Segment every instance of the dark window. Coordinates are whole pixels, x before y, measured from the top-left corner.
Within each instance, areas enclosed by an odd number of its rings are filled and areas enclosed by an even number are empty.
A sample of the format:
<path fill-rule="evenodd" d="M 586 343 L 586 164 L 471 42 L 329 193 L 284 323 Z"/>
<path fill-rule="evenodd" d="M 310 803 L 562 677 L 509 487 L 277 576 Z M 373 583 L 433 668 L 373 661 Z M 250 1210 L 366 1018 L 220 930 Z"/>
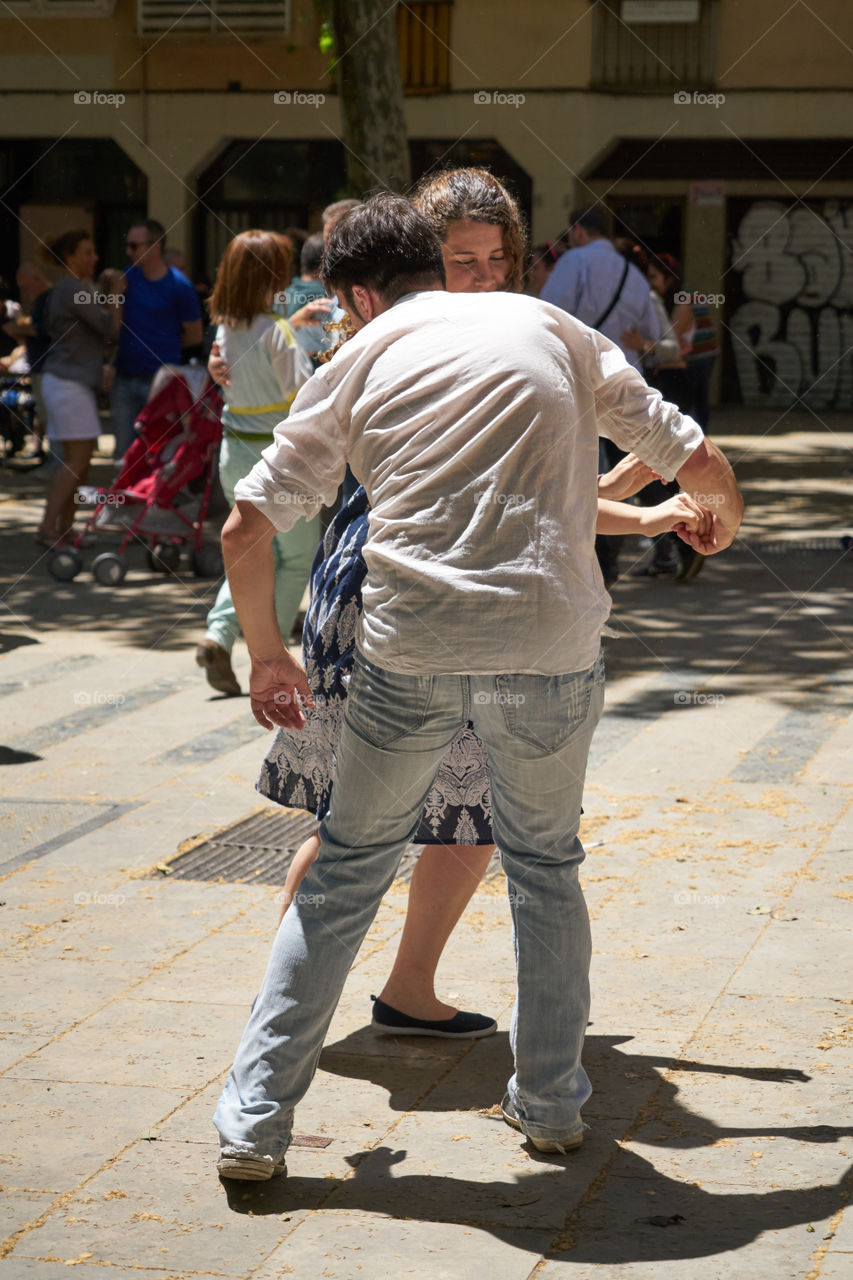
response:
<path fill-rule="evenodd" d="M 452 3 L 448 0 L 430 3 L 411 2 L 398 4 L 397 15 L 398 49 L 403 87 L 407 94 L 447 92 L 450 88 L 450 28 Z"/>
<path fill-rule="evenodd" d="M 714 82 L 716 0 L 698 0 L 698 21 L 627 24 L 622 17 L 622 0 L 595 0 L 592 66 L 592 88 L 634 91 L 706 87 Z"/>

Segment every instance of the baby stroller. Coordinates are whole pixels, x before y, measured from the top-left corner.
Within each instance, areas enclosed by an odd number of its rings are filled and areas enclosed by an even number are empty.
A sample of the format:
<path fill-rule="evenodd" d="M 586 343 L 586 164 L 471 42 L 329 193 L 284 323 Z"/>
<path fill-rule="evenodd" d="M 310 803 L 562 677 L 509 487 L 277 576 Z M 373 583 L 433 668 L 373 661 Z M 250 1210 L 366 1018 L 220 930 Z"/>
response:
<path fill-rule="evenodd" d="M 191 547 L 191 564 L 198 577 L 218 577 L 223 571 L 220 545 L 204 541 L 204 528 L 221 437 L 219 391 L 202 368 L 164 365 L 155 376 L 147 402 L 135 424 L 138 435 L 126 453 L 119 473 L 110 488 L 80 487 L 74 501 L 93 506 L 92 514 L 72 542 L 53 552 L 48 561 L 49 572 L 57 581 L 70 581 L 83 569 L 80 549 L 86 534 L 122 536 L 118 550 L 101 552 L 92 562 L 93 577 L 103 585 L 117 586 L 126 575 L 125 549 L 134 540 L 147 544 L 149 565 L 154 571 L 173 573 L 178 569 L 181 547 Z"/>

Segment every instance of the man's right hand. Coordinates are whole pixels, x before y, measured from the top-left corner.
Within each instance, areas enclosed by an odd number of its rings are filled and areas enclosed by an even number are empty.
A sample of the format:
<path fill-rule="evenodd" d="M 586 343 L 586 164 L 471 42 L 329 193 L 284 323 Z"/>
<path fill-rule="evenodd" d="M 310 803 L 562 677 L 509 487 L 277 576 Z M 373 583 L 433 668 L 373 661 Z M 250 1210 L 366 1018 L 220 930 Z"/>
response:
<path fill-rule="evenodd" d="M 230 368 L 222 358 L 218 343 L 214 342 L 212 345 L 211 352 L 208 363 L 208 371 L 213 381 L 222 387 L 226 387 L 230 386 Z"/>
<path fill-rule="evenodd" d="M 705 438 L 678 472 L 676 477 L 682 489 L 689 494 L 702 506 L 714 512 L 712 530 L 705 538 L 697 538 L 696 533 L 683 537 L 692 547 L 706 555 L 718 554 L 734 541 L 743 516 L 743 501 L 731 467 L 724 455 L 709 439 Z"/>
<path fill-rule="evenodd" d="M 301 706 L 313 708 L 315 704 L 304 668 L 285 650 L 271 658 L 252 657 L 250 680 L 250 701 L 253 714 L 260 725 L 269 730 L 278 727 L 301 730 L 306 722 Z"/>

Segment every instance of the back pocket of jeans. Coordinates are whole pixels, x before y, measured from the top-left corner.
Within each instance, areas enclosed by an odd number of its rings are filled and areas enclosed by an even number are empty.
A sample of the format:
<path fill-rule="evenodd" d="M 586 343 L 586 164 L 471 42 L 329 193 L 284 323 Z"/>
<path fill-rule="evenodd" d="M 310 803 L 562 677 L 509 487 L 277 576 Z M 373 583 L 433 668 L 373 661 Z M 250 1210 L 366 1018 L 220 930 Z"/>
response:
<path fill-rule="evenodd" d="M 424 725 L 432 694 L 432 679 L 428 676 L 410 676 L 381 669 L 357 657 L 348 691 L 346 717 L 350 726 L 362 739 L 379 748 L 387 748 L 419 730 Z"/>

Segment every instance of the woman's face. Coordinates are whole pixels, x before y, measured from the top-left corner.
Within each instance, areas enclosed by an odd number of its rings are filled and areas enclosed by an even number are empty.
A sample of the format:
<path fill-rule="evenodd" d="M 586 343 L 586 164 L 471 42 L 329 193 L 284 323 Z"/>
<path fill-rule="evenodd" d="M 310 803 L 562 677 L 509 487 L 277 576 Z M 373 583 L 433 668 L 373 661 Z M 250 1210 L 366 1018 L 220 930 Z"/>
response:
<path fill-rule="evenodd" d="M 505 288 L 509 272 L 509 263 L 504 255 L 503 232 L 500 227 L 470 220 L 460 220 L 449 223 L 443 245 L 443 251 L 448 291 L 472 293 L 497 291 Z"/>
<path fill-rule="evenodd" d="M 69 272 L 79 279 L 83 280 L 92 279 L 98 259 L 93 241 L 89 238 L 80 241 L 72 255 L 65 260 L 65 265 Z"/>

